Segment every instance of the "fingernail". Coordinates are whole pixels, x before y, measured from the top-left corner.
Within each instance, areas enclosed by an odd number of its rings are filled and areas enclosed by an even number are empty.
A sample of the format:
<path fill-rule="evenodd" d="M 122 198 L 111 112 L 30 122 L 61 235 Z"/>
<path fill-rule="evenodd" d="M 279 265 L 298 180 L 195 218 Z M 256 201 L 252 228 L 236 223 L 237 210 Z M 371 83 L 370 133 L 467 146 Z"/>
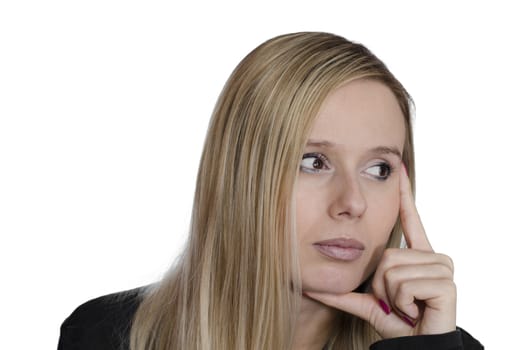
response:
<path fill-rule="evenodd" d="M 415 327 L 415 323 L 409 318 L 405 316 L 401 316 L 401 319 L 407 323 L 407 324 L 413 328 Z"/>
<path fill-rule="evenodd" d="M 382 309 L 387 315 L 390 314 L 390 307 L 381 299 L 379 299 L 379 304 Z"/>

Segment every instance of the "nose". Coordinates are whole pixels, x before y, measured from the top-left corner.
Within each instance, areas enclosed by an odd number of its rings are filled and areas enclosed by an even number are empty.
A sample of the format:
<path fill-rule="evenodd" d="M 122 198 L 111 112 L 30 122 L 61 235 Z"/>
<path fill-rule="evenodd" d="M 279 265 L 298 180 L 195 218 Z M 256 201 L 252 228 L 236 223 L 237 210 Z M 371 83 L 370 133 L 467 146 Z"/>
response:
<path fill-rule="evenodd" d="M 341 220 L 361 217 L 365 212 L 367 208 L 367 202 L 362 192 L 360 184 L 357 179 L 351 177 L 336 179 L 333 197 L 329 209 L 331 217 Z"/>

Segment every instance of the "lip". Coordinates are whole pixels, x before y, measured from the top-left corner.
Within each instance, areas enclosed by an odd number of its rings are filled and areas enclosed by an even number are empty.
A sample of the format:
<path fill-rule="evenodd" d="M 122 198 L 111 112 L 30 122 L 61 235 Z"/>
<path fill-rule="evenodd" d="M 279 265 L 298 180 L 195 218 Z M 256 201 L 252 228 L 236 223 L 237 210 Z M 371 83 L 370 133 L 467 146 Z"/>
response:
<path fill-rule="evenodd" d="M 361 256 L 365 248 L 365 246 L 360 242 L 354 239 L 344 238 L 339 238 L 335 239 L 331 239 L 317 242 L 312 245 L 323 255 L 330 258 L 335 260 L 344 261 L 348 262 L 356 260 Z"/>

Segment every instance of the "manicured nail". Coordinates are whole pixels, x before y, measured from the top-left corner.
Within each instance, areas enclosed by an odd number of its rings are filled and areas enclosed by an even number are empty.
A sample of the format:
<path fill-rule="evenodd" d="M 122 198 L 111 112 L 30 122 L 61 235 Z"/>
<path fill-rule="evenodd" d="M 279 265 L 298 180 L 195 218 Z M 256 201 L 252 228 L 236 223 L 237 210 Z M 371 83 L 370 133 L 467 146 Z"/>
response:
<path fill-rule="evenodd" d="M 387 315 L 390 314 L 390 307 L 381 299 L 379 299 L 379 304 L 382 309 Z"/>
<path fill-rule="evenodd" d="M 413 328 L 416 326 L 414 322 L 409 318 L 405 316 L 401 316 L 401 319 L 407 323 L 407 324 Z"/>

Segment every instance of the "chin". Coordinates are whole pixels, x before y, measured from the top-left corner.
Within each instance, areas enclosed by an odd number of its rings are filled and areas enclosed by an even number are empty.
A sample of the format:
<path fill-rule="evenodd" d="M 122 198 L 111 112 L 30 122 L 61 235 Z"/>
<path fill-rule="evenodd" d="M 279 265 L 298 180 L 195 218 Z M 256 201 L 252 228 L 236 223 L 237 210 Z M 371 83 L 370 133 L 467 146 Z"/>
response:
<path fill-rule="evenodd" d="M 348 293 L 357 290 L 359 291 L 364 290 L 364 283 L 367 278 L 363 277 L 363 273 L 354 273 L 354 270 L 349 268 L 345 269 L 319 268 L 302 274 L 302 289 L 305 291 L 309 291 L 325 293 L 340 294 Z"/>

